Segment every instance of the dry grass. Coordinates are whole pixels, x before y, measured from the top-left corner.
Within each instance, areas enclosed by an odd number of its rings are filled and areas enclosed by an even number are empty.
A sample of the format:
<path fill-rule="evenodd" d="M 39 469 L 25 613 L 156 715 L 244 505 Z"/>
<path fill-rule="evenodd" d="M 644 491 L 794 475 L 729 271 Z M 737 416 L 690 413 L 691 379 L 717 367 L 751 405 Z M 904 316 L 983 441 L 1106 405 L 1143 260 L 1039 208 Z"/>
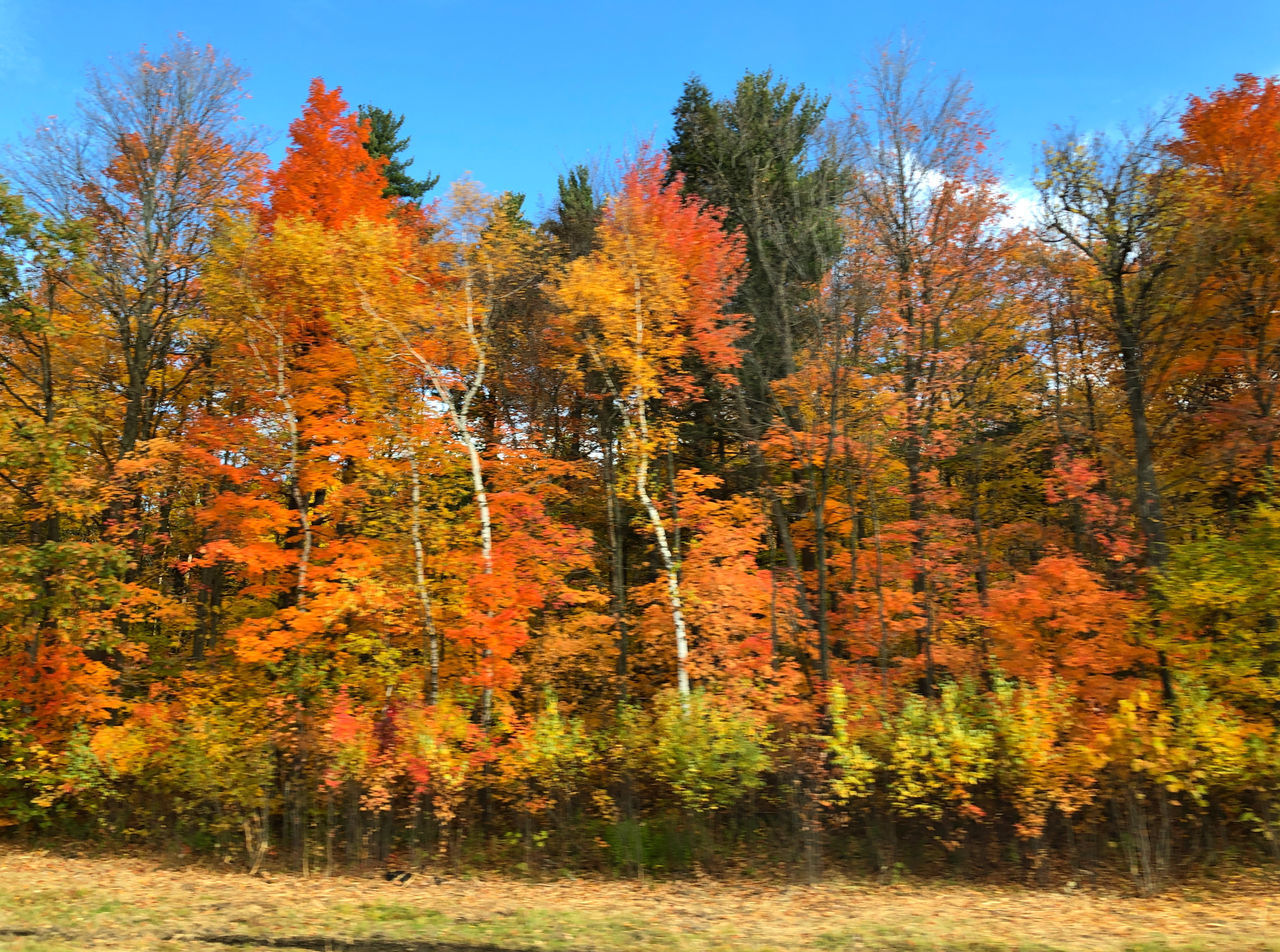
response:
<path fill-rule="evenodd" d="M 291 936 L 484 943 L 515 949 L 698 952 L 788 950 L 896 950 L 994 952 L 1019 949 L 1061 952 L 1280 951 L 1280 896 L 1273 885 L 1254 879 L 1228 884 L 1205 884 L 1152 900 L 1089 892 L 1062 893 L 991 887 L 838 883 L 809 888 L 739 881 L 646 883 L 569 879 L 540 883 L 483 878 L 445 880 L 420 877 L 403 887 L 373 879 L 272 876 L 266 880 L 196 868 L 170 869 L 144 858 L 76 859 L 39 852 L 0 852 L 0 931 L 0 943 L 28 952 L 80 949 L 158 950 L 226 948 L 200 942 L 194 937 L 211 934 L 253 936 L 268 940 Z M 37 930 L 39 935 L 18 937 L 19 929 Z"/>

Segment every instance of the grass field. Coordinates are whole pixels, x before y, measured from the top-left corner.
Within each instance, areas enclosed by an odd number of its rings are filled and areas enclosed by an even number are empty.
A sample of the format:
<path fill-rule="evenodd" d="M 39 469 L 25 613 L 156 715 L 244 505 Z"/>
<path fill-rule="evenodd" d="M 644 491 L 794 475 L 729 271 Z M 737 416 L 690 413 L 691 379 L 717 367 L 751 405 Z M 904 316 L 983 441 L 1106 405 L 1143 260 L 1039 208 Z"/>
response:
<path fill-rule="evenodd" d="M 1280 888 L 1254 877 L 1230 884 L 1200 884 L 1152 900 L 1100 892 L 1049 892 L 1006 887 L 837 883 L 808 887 L 740 881 L 643 883 L 564 878 L 544 883 L 483 878 L 417 877 L 405 887 L 355 877 L 311 878 L 274 874 L 262 879 L 198 868 L 166 868 L 153 860 L 68 858 L 45 852 L 0 852 L 0 947 L 25 952 L 282 948 L 347 949 L 357 952 L 423 952 L 430 949 L 500 948 L 600 952 L 653 949 L 673 952 L 895 950 L 926 952 L 1121 952 L 1262 952 L 1280 952 Z"/>

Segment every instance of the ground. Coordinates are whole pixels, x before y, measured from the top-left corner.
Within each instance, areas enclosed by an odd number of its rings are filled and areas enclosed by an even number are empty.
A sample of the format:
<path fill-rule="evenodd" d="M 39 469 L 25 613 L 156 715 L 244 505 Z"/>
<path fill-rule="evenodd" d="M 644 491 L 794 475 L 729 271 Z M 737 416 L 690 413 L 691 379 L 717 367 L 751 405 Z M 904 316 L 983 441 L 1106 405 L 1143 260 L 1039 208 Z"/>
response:
<path fill-rule="evenodd" d="M 473 948 L 534 950 L 722 952 L 877 950 L 881 952 L 1050 952 L 1280 952 L 1280 888 L 1254 875 L 1229 883 L 1202 882 L 1150 900 L 1101 891 L 1041 891 L 1022 888 L 932 884 L 879 885 L 844 881 L 808 888 L 777 883 L 690 881 L 644 882 L 562 878 L 547 882 L 418 875 L 404 887 L 358 877 L 309 878 L 273 873 L 263 879 L 195 867 L 175 868 L 144 858 L 73 858 L 40 851 L 0 851 L 0 947 L 25 952 L 69 952 L 73 950 L 194 950 L 283 948 L 348 949 L 354 952 L 422 952 Z"/>

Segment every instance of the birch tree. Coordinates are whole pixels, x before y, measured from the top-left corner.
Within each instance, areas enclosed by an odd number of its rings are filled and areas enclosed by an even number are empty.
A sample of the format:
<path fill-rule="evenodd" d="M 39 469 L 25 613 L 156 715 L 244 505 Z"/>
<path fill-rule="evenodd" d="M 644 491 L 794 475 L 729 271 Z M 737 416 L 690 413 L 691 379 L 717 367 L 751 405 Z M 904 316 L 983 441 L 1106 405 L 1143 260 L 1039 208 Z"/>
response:
<path fill-rule="evenodd" d="M 674 639 L 677 691 L 686 702 L 690 691 L 688 660 L 690 640 L 680 582 L 680 567 L 667 524 L 652 491 L 648 472 L 656 456 L 672 447 L 678 434 L 663 407 L 699 398 L 697 384 L 685 368 L 685 361 L 699 361 L 715 374 L 729 376 L 741 357 L 734 344 L 741 326 L 723 313 L 739 282 L 744 258 L 740 240 L 721 231 L 722 214 L 696 199 L 681 198 L 679 176 L 666 185 L 666 156 L 660 154 L 641 154 L 625 174 L 620 191 L 608 202 L 598 233 L 599 249 L 571 263 L 560 285 L 561 297 L 592 365 L 604 379 L 620 423 L 624 461 L 630 469 L 635 497 L 646 515 L 662 565 Z"/>

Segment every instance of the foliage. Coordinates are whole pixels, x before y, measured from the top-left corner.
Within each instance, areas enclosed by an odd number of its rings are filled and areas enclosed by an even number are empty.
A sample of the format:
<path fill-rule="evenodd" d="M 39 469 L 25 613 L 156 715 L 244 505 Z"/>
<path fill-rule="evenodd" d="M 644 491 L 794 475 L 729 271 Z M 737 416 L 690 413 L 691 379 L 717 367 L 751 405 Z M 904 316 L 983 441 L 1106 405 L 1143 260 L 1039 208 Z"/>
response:
<path fill-rule="evenodd" d="M 939 820 L 947 813 L 962 819 L 978 819 L 985 814 L 977 802 L 982 787 L 993 777 L 995 737 L 970 684 L 945 684 L 937 701 L 908 696 L 900 712 L 889 723 L 885 764 L 887 769 L 889 798 L 892 808 L 903 815 Z"/>
<path fill-rule="evenodd" d="M 1049 677 L 1018 683 L 1005 679 L 998 680 L 992 705 L 993 726 L 996 734 L 995 778 L 1011 801 L 1017 816 L 1016 829 L 1021 838 L 1038 839 L 1044 835 L 1048 819 L 1054 809 L 1068 820 L 1089 804 L 1095 794 L 1096 775 L 1106 762 L 1093 747 L 1086 726 L 1074 712 L 1069 683 Z"/>
<path fill-rule="evenodd" d="M 535 221 L 521 196 L 462 181 L 429 206 L 409 173 L 400 115 L 348 106 L 339 89 L 314 79 L 275 169 L 237 129 L 241 71 L 183 40 L 92 76 L 79 124 L 51 124 L 32 139 L 0 194 L 0 822 L 15 834 L 94 833 L 232 854 L 242 839 L 249 866 L 405 860 L 432 848 L 455 863 L 553 842 L 564 865 L 675 868 L 777 859 L 817 875 L 823 849 L 849 863 L 865 853 L 886 875 L 939 860 L 992 868 L 1017 855 L 1033 872 L 1126 860 L 1140 888 L 1153 889 L 1178 861 L 1279 852 L 1280 512 L 1273 490 L 1280 384 L 1277 81 L 1249 76 L 1190 100 L 1179 119 L 1116 138 L 1063 135 L 1044 152 L 1039 231 L 1011 222 L 986 118 L 964 81 L 921 80 L 908 49 L 876 59 L 849 115 L 771 74 L 749 74 L 723 99 L 695 79 L 685 86 L 669 151 L 642 145 L 609 188 L 580 165 L 563 177 L 548 221 Z"/>
<path fill-rule="evenodd" d="M 1177 655 L 1191 663 L 1217 696 L 1231 698 L 1238 704 L 1261 712 L 1280 699 L 1280 640 L 1275 619 L 1280 618 L 1280 506 L 1268 499 L 1260 502 L 1237 531 L 1229 535 L 1217 532 L 1174 546 L 1169 570 L 1160 583 L 1178 638 Z"/>
<path fill-rule="evenodd" d="M 729 808 L 762 785 L 773 743 L 768 726 L 757 713 L 737 707 L 730 699 L 699 689 L 691 695 L 686 704 L 669 692 L 657 698 L 653 729 L 654 772 L 667 784 L 683 806 L 694 813 L 711 813 Z"/>
<path fill-rule="evenodd" d="M 500 765 L 502 781 L 510 796 L 520 809 L 531 814 L 538 814 L 554 808 L 567 806 L 586 787 L 588 771 L 597 760 L 593 739 L 579 718 L 562 716 L 559 702 L 548 692 L 544 708 L 516 725 L 501 756 Z"/>

